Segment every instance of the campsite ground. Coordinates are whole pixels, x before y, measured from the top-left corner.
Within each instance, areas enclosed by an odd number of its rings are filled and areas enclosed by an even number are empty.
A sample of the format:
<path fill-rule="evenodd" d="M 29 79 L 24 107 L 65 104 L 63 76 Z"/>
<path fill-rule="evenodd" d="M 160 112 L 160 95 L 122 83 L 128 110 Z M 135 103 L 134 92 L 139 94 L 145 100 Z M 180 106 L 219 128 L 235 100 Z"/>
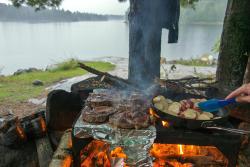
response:
<path fill-rule="evenodd" d="M 18 75 L 4 76 L 0 77 L 0 113 L 4 111 L 11 111 L 18 116 L 22 116 L 33 112 L 42 107 L 45 107 L 46 98 L 48 93 L 52 90 L 59 89 L 63 89 L 69 92 L 71 85 L 78 82 L 93 76 L 85 71 L 77 67 L 77 60 L 69 60 L 58 64 L 54 68 L 44 71 L 40 71 L 22 74 Z M 176 78 L 180 78 L 188 76 L 196 76 L 201 77 L 208 76 L 213 77 L 215 74 L 216 66 L 207 66 L 209 65 L 201 66 L 202 65 L 193 66 L 189 64 L 185 65 L 176 61 L 175 68 L 174 70 L 170 70 L 173 64 L 166 63 L 161 65 L 161 77 L 166 79 L 166 77 L 171 79 Z M 127 78 L 128 74 L 128 59 L 122 58 L 105 57 L 99 59 L 95 61 L 86 62 L 86 64 L 99 70 L 104 71 L 109 71 L 112 75 L 116 75 L 123 78 Z M 35 86 L 31 84 L 35 80 L 41 80 L 44 84 L 41 86 Z M 190 63 L 193 63 L 193 60 L 190 60 Z"/>

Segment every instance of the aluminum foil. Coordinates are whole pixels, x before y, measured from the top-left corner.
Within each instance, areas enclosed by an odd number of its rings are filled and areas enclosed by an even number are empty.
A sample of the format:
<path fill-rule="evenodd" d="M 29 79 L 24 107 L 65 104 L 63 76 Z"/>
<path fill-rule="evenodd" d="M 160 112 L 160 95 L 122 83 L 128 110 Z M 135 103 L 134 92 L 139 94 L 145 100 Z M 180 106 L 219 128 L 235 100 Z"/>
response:
<path fill-rule="evenodd" d="M 152 159 L 149 154 L 150 147 L 153 144 L 156 137 L 156 129 L 153 125 L 145 129 L 138 129 L 140 130 L 132 129 L 125 129 L 115 128 L 108 123 L 102 124 L 91 124 L 83 121 L 82 117 L 80 116 L 75 125 L 74 130 L 74 135 L 79 138 L 87 138 L 92 137 L 95 139 L 104 141 L 110 144 L 110 151 L 119 146 L 123 147 L 123 150 L 128 157 L 125 163 L 132 167 L 152 167 Z"/>

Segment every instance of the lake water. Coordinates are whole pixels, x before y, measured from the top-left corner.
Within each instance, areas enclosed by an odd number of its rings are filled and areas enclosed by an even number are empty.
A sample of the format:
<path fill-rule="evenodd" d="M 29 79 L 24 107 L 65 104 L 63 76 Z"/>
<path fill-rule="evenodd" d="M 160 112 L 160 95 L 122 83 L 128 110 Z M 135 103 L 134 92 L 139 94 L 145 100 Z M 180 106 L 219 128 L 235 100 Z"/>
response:
<path fill-rule="evenodd" d="M 31 67 L 44 68 L 50 64 L 56 63 L 69 58 L 76 58 L 86 60 L 104 57 L 128 57 L 128 34 L 129 32 L 128 25 L 121 21 L 108 21 L 106 22 L 84 22 L 62 23 L 40 23 L 36 24 L 26 23 L 4 22 L 0 22 L 0 71 L 2 68 L 2 74 L 10 74 L 21 68 L 27 68 Z M 211 49 L 215 42 L 221 35 L 222 27 L 221 25 L 180 25 L 179 44 L 167 44 L 167 31 L 163 29 L 162 42 L 162 56 L 167 57 L 167 59 L 187 58 L 196 57 L 206 53 L 210 53 Z"/>

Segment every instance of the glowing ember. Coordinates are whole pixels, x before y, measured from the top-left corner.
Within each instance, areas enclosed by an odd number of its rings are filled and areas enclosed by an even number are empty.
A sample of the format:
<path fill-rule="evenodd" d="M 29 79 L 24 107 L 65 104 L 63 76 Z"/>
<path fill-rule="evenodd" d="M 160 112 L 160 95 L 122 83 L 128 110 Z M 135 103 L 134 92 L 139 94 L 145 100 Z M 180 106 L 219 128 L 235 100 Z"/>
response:
<path fill-rule="evenodd" d="M 178 145 L 179 149 L 179 154 L 182 155 L 184 154 L 183 150 L 183 146 L 182 145 Z"/>
<path fill-rule="evenodd" d="M 95 140 L 94 140 L 87 146 L 82 150 L 81 155 L 81 159 L 83 160 L 81 164 L 81 167 L 89 167 L 96 166 L 109 167 L 111 166 L 110 163 L 107 152 L 108 150 L 109 145 L 106 143 L 101 141 Z"/>
<path fill-rule="evenodd" d="M 40 120 L 42 132 L 46 132 L 46 124 L 45 120 L 41 117 L 38 119 Z"/>
<path fill-rule="evenodd" d="M 65 161 L 61 164 L 63 164 L 62 167 L 70 167 L 72 163 L 72 157 L 71 156 L 67 156 L 64 160 Z"/>
<path fill-rule="evenodd" d="M 150 151 L 151 156 L 155 158 L 153 165 L 153 167 L 163 167 L 167 166 L 176 167 L 182 167 L 205 166 L 227 166 L 228 162 L 224 155 L 215 147 L 209 146 L 181 145 L 183 144 L 153 144 L 153 145 Z M 114 164 L 117 165 L 121 165 L 125 167 L 128 167 L 125 162 L 129 155 L 125 154 L 122 147 L 117 147 L 113 150 L 110 151 L 110 147 L 107 143 L 100 141 L 94 140 L 86 147 L 82 151 L 81 156 L 82 162 L 81 167 L 90 167 L 95 166 L 110 167 Z"/>
<path fill-rule="evenodd" d="M 168 122 L 166 121 L 162 121 L 162 123 L 163 127 L 169 128 L 168 127 L 170 126 Z"/>
<path fill-rule="evenodd" d="M 18 134 L 21 139 L 26 139 L 26 136 L 23 129 L 22 130 L 21 126 L 17 126 L 16 129 Z"/>
<path fill-rule="evenodd" d="M 153 117 L 159 118 L 159 117 L 154 111 L 152 108 L 149 108 L 149 111 L 150 115 L 155 116 Z"/>
<path fill-rule="evenodd" d="M 120 147 L 119 147 L 115 148 L 115 149 L 111 151 L 111 157 L 115 157 L 127 159 L 127 155 L 124 153 L 122 148 Z"/>
<path fill-rule="evenodd" d="M 171 144 L 153 144 L 152 148 L 150 151 L 151 155 L 157 159 L 154 162 L 154 167 L 172 166 L 177 167 L 182 167 L 203 166 L 212 166 L 218 164 L 222 166 L 226 166 L 228 162 L 224 155 L 220 152 L 217 148 L 209 146 L 197 146 L 191 145 Z"/>

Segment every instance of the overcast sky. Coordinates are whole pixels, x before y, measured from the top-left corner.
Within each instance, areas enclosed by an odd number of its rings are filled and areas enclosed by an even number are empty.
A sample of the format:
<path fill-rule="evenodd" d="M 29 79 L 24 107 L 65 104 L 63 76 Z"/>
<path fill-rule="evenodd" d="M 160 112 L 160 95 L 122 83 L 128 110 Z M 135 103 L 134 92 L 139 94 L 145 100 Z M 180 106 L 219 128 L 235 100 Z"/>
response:
<path fill-rule="evenodd" d="M 128 1 L 126 2 L 121 3 L 116 0 L 63 0 L 63 2 L 60 8 L 62 8 L 66 10 L 74 11 L 87 12 L 91 13 L 108 14 L 124 14 L 127 9 L 129 5 Z M 9 1 L 7 0 L 0 0 L 0 2 L 9 3 Z"/>

